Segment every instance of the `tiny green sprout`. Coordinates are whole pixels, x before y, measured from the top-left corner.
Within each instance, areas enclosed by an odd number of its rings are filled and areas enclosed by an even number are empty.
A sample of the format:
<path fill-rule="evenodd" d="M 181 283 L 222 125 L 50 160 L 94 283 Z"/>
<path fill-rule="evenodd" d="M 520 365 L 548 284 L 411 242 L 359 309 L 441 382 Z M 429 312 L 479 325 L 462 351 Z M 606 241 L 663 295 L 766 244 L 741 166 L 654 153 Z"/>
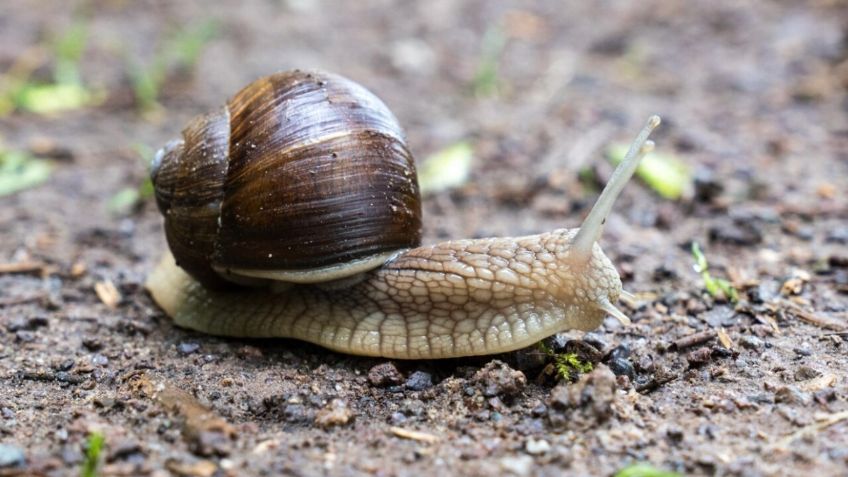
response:
<path fill-rule="evenodd" d="M 581 361 L 576 353 L 556 353 L 543 342 L 539 342 L 538 347 L 543 353 L 552 359 L 554 367 L 557 373 L 557 377 L 561 380 L 572 381 L 580 374 L 584 374 L 593 371 L 593 363 Z"/>
<path fill-rule="evenodd" d="M 613 476 L 616 477 L 683 477 L 679 473 L 663 470 L 655 467 L 647 463 L 635 463 L 621 469 Z"/>
<path fill-rule="evenodd" d="M 160 108 L 158 100 L 162 86 L 172 70 L 182 70 L 189 71 L 193 69 L 207 44 L 218 34 L 218 23 L 213 20 L 208 20 L 177 32 L 167 40 L 158 48 L 152 61 L 147 65 L 143 65 L 131 58 L 127 57 L 127 65 L 128 73 L 137 105 L 141 111 L 147 113 L 154 112 Z"/>
<path fill-rule="evenodd" d="M 66 85 L 81 85 L 82 81 L 80 71 L 80 61 L 86 46 L 88 33 L 88 26 L 86 22 L 82 20 L 78 20 L 70 27 L 55 39 L 53 43 L 53 47 L 55 62 L 53 75 L 55 83 Z"/>
<path fill-rule="evenodd" d="M 697 242 L 692 242 L 691 251 L 695 261 L 693 269 L 701 275 L 706 290 L 712 297 L 722 297 L 733 303 L 738 302 L 738 291 L 727 280 L 719 278 L 713 278 L 709 272 L 709 265 Z"/>
<path fill-rule="evenodd" d="M 506 44 L 507 37 L 500 25 L 493 25 L 488 28 L 484 34 L 482 41 L 480 58 L 474 78 L 472 81 L 472 89 L 475 95 L 479 97 L 491 96 L 497 93 L 500 87 L 499 70 L 499 58 Z"/>
<path fill-rule="evenodd" d="M 85 447 L 86 449 L 85 459 L 81 471 L 81 477 L 96 477 L 102 449 L 105 442 L 105 438 L 103 434 L 94 430 L 88 436 Z"/>

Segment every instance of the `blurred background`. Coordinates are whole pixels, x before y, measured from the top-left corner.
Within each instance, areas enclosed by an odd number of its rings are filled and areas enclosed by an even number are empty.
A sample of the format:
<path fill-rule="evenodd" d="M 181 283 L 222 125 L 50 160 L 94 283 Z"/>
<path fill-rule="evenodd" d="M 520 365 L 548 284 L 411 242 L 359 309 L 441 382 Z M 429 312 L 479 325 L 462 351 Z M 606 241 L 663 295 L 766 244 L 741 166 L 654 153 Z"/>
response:
<path fill-rule="evenodd" d="M 481 235 L 537 231 L 547 226 L 527 209 L 558 216 L 582 206 L 585 189 L 600 185 L 611 167 L 598 162 L 610 147 L 629 139 L 648 114 L 660 113 L 666 122 L 657 135 L 661 151 L 674 156 L 661 169 L 688 168 L 655 187 L 668 199 L 691 198 L 697 178 L 701 193 L 720 195 L 725 203 L 772 197 L 809 208 L 844 187 L 845 165 L 836 156 L 846 142 L 846 51 L 844 3 L 836 1 L 689 4 L 685 2 L 435 2 L 283 0 L 214 3 L 98 1 L 53 3 L 4 1 L 0 23 L 0 121 L 4 150 L 73 157 L 72 161 L 56 164 L 53 188 L 64 186 L 63 172 L 87 171 L 73 186 L 74 192 L 113 197 L 112 211 L 125 212 L 138 205 L 127 188 L 143 181 L 145 160 L 195 114 L 212 110 L 256 77 L 287 69 L 322 69 L 346 75 L 376 92 L 400 118 L 419 163 L 444 151 L 469 174 L 458 186 L 469 207 L 500 210 L 510 220 L 493 222 L 475 213 L 453 223 L 437 210 L 440 201 L 428 204 L 428 235 Z M 662 219 L 662 201 L 650 200 L 636 212 L 645 226 Z"/>

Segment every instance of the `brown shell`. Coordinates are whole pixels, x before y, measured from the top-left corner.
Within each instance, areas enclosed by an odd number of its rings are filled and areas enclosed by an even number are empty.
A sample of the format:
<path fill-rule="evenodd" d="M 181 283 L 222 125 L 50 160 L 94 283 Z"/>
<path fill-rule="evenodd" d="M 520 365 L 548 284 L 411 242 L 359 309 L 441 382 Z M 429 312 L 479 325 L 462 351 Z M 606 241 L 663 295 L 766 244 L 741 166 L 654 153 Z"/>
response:
<path fill-rule="evenodd" d="M 290 71 L 259 79 L 235 95 L 221 112 L 196 118 L 183 130 L 183 141 L 172 142 L 157 155 L 152 172 L 157 201 L 165 219 L 166 237 L 178 264 L 207 285 L 218 281 L 216 271 L 226 276 L 229 270 L 298 271 L 329 267 L 419 245 L 421 234 L 421 207 L 413 157 L 406 146 L 400 125 L 384 103 L 362 86 L 339 76 L 326 73 Z"/>

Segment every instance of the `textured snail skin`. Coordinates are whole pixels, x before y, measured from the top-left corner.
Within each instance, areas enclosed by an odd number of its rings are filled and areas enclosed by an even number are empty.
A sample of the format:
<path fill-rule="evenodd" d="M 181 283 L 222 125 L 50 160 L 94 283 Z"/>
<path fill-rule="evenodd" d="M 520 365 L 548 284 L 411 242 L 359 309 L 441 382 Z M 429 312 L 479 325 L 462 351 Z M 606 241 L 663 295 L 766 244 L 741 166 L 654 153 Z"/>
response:
<path fill-rule="evenodd" d="M 568 250 L 578 230 L 561 230 L 525 237 L 458 240 L 408 250 L 366 275 L 363 281 L 348 288 L 330 289 L 312 285 L 296 285 L 275 294 L 266 289 L 210 291 L 177 266 L 169 253 L 149 277 L 146 286 L 158 304 L 172 317 L 177 325 L 211 334 L 238 337 L 289 337 L 307 341 L 333 350 L 351 354 L 406 359 L 427 359 L 492 354 L 524 348 L 554 333 L 567 329 L 590 330 L 599 326 L 607 312 L 602 304 L 615 303 L 622 289 L 618 273 L 596 243 L 590 257 L 576 257 Z"/>

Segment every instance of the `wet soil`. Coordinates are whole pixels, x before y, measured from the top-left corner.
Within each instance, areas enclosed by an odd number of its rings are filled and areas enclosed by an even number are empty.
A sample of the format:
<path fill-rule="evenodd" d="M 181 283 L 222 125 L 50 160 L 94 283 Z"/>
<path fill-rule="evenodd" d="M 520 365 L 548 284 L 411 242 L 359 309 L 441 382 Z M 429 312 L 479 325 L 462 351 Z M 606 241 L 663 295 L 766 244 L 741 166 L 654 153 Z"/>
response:
<path fill-rule="evenodd" d="M 101 475 L 611 475 L 631 463 L 644 461 L 688 475 L 846 475 L 848 471 L 848 333 L 848 9 L 839 1 L 784 2 L 440 2 L 253 1 L 195 5 L 184 2 L 4 2 L 0 10 L 0 71 L 79 14 L 90 16 L 90 38 L 82 64 L 85 81 L 110 92 L 102 105 L 53 117 L 19 113 L 0 119 L 0 133 L 7 148 L 61 149 L 48 184 L 0 199 L 0 264 L 33 263 L 29 270 L 0 272 L 0 444 L 0 475 L 79 475 L 86 438 L 95 430 L 106 436 Z M 629 139 L 650 113 L 666 120 L 654 137 L 661 151 L 676 155 L 694 168 L 697 180 L 693 198 L 664 201 L 638 180 L 628 186 L 607 225 L 602 245 L 638 300 L 623 305 L 635 322 L 627 328 L 610 319 L 591 334 L 569 333 L 550 343 L 581 351 L 596 367 L 572 383 L 555 383 L 535 350 L 488 358 L 401 362 L 345 356 L 292 340 L 251 341 L 210 337 L 173 327 L 141 287 L 165 246 L 160 215 L 151 201 L 123 218 L 109 213 L 108 200 L 121 188 L 138 184 L 146 173 L 134 146 L 165 144 L 193 115 L 211 110 L 257 76 L 291 68 L 320 68 L 348 75 L 378 93 L 399 117 L 418 159 L 465 138 L 475 145 L 475 165 L 466 186 L 424 198 L 425 243 L 449 238 L 528 234 L 578 224 L 613 168 L 602 157 L 605 145 Z M 144 117 L 133 106 L 125 58 L 150 61 L 163 38 L 187 24 L 217 18 L 220 34 L 204 49 L 194 70 L 171 73 L 161 93 L 160 114 Z M 472 91 L 487 32 L 500 31 L 506 42 L 498 57 L 497 94 L 482 96 Z M 688 250 L 694 240 L 704 247 L 713 274 L 737 286 L 741 300 L 735 305 L 707 296 Z M 588 167 L 594 179 L 579 181 L 577 172 Z"/>

